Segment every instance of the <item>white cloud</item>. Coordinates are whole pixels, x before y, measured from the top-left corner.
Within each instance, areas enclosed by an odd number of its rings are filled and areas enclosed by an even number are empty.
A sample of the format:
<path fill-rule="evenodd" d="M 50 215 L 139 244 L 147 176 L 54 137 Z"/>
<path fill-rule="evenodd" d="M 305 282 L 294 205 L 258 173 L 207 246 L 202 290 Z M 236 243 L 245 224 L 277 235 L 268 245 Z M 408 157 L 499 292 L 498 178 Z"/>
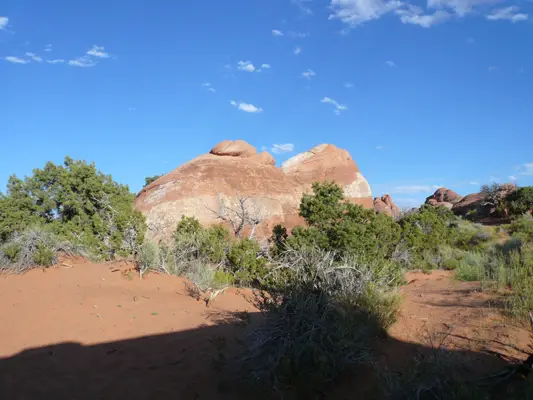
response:
<path fill-rule="evenodd" d="M 489 66 L 488 69 L 488 71 L 493 72 L 498 70 L 500 68 L 496 66 Z"/>
<path fill-rule="evenodd" d="M 521 21 L 524 21 L 528 19 L 528 14 L 522 13 L 518 13 L 520 7 L 514 6 L 510 6 L 504 8 L 493 10 L 492 13 L 486 16 L 486 19 L 491 21 L 502 20 L 508 20 L 514 23 Z"/>
<path fill-rule="evenodd" d="M 533 163 L 526 163 L 521 165 L 519 174 L 525 176 L 533 176 Z"/>
<path fill-rule="evenodd" d="M 273 36 L 277 36 L 279 37 L 284 36 L 283 32 L 279 30 L 272 30 L 272 34 Z"/>
<path fill-rule="evenodd" d="M 396 67 L 396 64 L 392 61 L 388 60 L 390 61 L 386 61 L 385 64 L 392 68 Z"/>
<path fill-rule="evenodd" d="M 492 4 L 499 0 L 428 0 L 427 5 L 428 8 L 437 9 L 448 9 L 458 16 L 462 17 L 469 13 L 473 11 L 476 6 L 481 6 L 485 5 Z"/>
<path fill-rule="evenodd" d="M 250 113 L 258 113 L 263 112 L 263 108 L 257 107 L 252 104 L 241 102 L 237 102 L 233 100 L 229 103 L 233 106 L 242 111 Z"/>
<path fill-rule="evenodd" d="M 105 48 L 102 46 L 93 45 L 93 46 L 86 54 L 94 57 L 103 58 L 109 58 L 109 54 L 105 52 Z"/>
<path fill-rule="evenodd" d="M 33 60 L 37 62 L 42 62 L 43 60 L 42 58 L 38 56 L 34 53 L 30 52 L 26 52 L 25 55 Z"/>
<path fill-rule="evenodd" d="M 431 194 L 437 189 L 443 186 L 441 185 L 408 185 L 404 186 L 397 186 L 393 187 L 390 191 L 391 194 L 407 194 L 422 193 L 426 193 Z"/>
<path fill-rule="evenodd" d="M 379 145 L 375 147 L 377 150 L 381 150 L 385 148 L 383 147 L 385 146 Z"/>
<path fill-rule="evenodd" d="M 294 144 L 290 143 L 286 143 L 288 144 L 273 144 L 271 150 L 274 153 L 279 154 L 283 153 L 292 152 L 294 149 Z"/>
<path fill-rule="evenodd" d="M 509 180 L 513 182 L 517 181 L 517 177 L 513 175 L 509 175 L 511 176 L 508 176 Z"/>
<path fill-rule="evenodd" d="M 407 24 L 411 24 L 418 25 L 424 28 L 429 28 L 433 25 L 444 21 L 450 18 L 452 16 L 449 12 L 441 10 L 437 10 L 432 14 L 423 15 L 423 11 L 420 7 L 408 4 L 405 8 L 395 10 L 395 13 L 399 16 L 402 23 Z"/>
<path fill-rule="evenodd" d="M 335 114 L 340 115 L 340 112 L 345 110 L 348 108 L 344 105 L 340 104 L 336 101 L 328 97 L 324 97 L 321 101 L 322 103 L 326 103 L 331 104 L 335 107 L 334 112 Z"/>
<path fill-rule="evenodd" d="M 44 49 L 45 52 L 51 52 L 52 50 L 52 46 L 51 44 L 47 44 Z"/>
<path fill-rule="evenodd" d="M 398 0 L 331 0 L 331 5 L 332 13 L 330 14 L 329 19 L 337 19 L 345 23 L 351 27 L 355 27 L 365 22 L 372 20 L 377 19 L 386 14 L 401 7 L 404 4 Z"/>
<path fill-rule="evenodd" d="M 9 18 L 1 16 L 0 17 L 0 30 L 5 30 L 6 26 L 7 27 L 9 20 Z"/>
<path fill-rule="evenodd" d="M 258 69 L 252 62 L 248 61 L 239 61 L 237 64 L 237 69 L 242 71 L 249 72 L 262 72 L 263 69 L 270 69 L 272 65 L 265 63 L 263 63 Z"/>
<path fill-rule="evenodd" d="M 73 60 L 69 60 L 68 63 L 69 65 L 77 67 L 92 67 L 98 64 L 89 57 L 87 56 L 83 56 Z"/>
<path fill-rule="evenodd" d="M 256 71 L 256 67 L 249 61 L 239 61 L 237 65 L 237 68 L 242 71 L 248 72 L 252 72 Z"/>
<path fill-rule="evenodd" d="M 470 181 L 469 183 L 468 181 L 469 185 L 480 186 L 482 185 L 478 182 L 474 181 Z"/>
<path fill-rule="evenodd" d="M 13 56 L 8 56 L 4 58 L 7 61 L 11 63 L 20 64 L 27 64 L 31 61 L 17 57 Z"/>
<path fill-rule="evenodd" d="M 212 84 L 208 82 L 203 82 L 201 86 L 205 88 L 207 88 L 205 89 L 211 92 L 216 92 L 216 91 L 212 86 Z"/>
<path fill-rule="evenodd" d="M 344 85 L 345 88 L 350 89 L 354 87 L 354 84 L 350 82 L 346 82 Z"/>
<path fill-rule="evenodd" d="M 137 110 L 136 107 L 129 107 L 128 110 L 130 112 L 136 111 Z"/>
<path fill-rule="evenodd" d="M 288 33 L 291 38 L 297 39 L 301 39 L 305 38 L 309 36 L 309 34 L 308 32 L 290 31 Z"/>
<path fill-rule="evenodd" d="M 309 80 L 311 80 L 311 77 L 316 76 L 316 74 L 313 70 L 309 69 L 308 70 L 302 73 L 301 75 L 305 78 Z"/>
<path fill-rule="evenodd" d="M 492 182 L 496 182 L 496 183 L 500 181 L 500 178 L 492 176 L 490 176 L 489 181 Z"/>
<path fill-rule="evenodd" d="M 296 47 L 293 52 L 295 55 L 299 55 L 301 53 L 302 49 L 300 47 Z"/>
<path fill-rule="evenodd" d="M 47 63 L 52 64 L 58 64 L 63 63 L 66 61 L 63 59 L 56 59 L 52 60 L 46 60 Z"/>
<path fill-rule="evenodd" d="M 426 10 L 401 0 L 330 0 L 331 13 L 329 19 L 337 19 L 349 26 L 340 32 L 346 34 L 352 28 L 371 20 L 376 20 L 389 13 L 394 12 L 404 24 L 413 24 L 428 28 L 436 24 L 455 17 L 463 17 L 471 12 L 481 13 L 484 7 L 498 3 L 504 0 L 427 0 Z M 511 6 L 496 10 L 486 18 L 490 20 L 506 19 L 515 22 L 528 20 L 528 14 L 518 13 L 519 7 Z"/>
<path fill-rule="evenodd" d="M 307 15 L 311 15 L 314 13 L 313 12 L 310 7 L 306 6 L 306 4 L 311 2 L 311 0 L 291 0 L 291 3 L 297 6 L 303 14 Z"/>

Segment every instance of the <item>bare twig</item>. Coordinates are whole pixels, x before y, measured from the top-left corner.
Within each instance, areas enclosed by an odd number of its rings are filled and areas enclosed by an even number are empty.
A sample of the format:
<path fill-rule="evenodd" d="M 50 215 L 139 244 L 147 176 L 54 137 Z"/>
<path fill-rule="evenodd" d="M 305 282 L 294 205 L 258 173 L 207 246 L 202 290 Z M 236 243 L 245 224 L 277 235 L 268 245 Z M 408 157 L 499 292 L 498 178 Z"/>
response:
<path fill-rule="evenodd" d="M 213 209 L 205 204 L 204 207 L 208 210 L 218 219 L 229 224 L 230 225 L 235 236 L 241 238 L 242 232 L 248 225 L 250 228 L 249 238 L 253 239 L 257 225 L 259 225 L 263 218 L 262 213 L 258 206 L 251 198 L 238 195 L 236 197 L 233 204 L 223 199 L 221 193 L 218 196 L 218 211 Z"/>

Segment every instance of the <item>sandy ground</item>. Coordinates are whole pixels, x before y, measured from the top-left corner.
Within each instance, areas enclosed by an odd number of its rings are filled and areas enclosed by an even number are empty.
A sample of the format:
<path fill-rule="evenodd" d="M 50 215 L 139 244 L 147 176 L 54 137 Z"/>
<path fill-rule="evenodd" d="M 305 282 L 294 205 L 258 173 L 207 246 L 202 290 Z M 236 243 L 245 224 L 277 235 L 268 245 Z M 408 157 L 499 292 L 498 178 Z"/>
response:
<path fill-rule="evenodd" d="M 237 392 L 227 377 L 236 371 L 224 367 L 226 359 L 236 352 L 247 330 L 260 322 L 260 316 L 250 302 L 251 292 L 230 289 L 221 295 L 208 307 L 190 296 L 183 279 L 150 273 L 143 280 L 126 264 L 92 265 L 80 260 L 70 261 L 66 264 L 46 270 L 33 270 L 23 276 L 0 276 L 0 399 L 160 399 L 224 399 L 251 398 L 245 393 Z M 475 369 L 482 371 L 526 358 L 530 336 L 526 330 L 504 324 L 496 297 L 480 291 L 478 284 L 453 281 L 449 272 L 436 271 L 430 275 L 412 273 L 407 276 L 408 284 L 400 290 L 404 299 L 398 321 L 380 345 L 384 357 L 393 367 L 400 368 L 417 350 L 428 348 L 434 342 L 451 350 L 464 352 Z M 339 391 L 333 391 L 329 398 L 353 398 L 353 393 L 339 385 Z"/>
<path fill-rule="evenodd" d="M 443 271 L 433 271 L 430 275 L 422 273 L 408 273 L 406 277 L 408 284 L 401 289 L 403 301 L 398 321 L 389 332 L 393 338 L 406 342 L 439 345 L 452 350 L 469 350 L 475 352 L 493 354 L 503 359 L 513 362 L 519 362 L 525 360 L 531 341 L 531 333 L 508 318 L 504 317 L 502 299 L 488 291 L 481 291 L 479 282 L 464 282 L 453 279 L 453 272 Z"/>

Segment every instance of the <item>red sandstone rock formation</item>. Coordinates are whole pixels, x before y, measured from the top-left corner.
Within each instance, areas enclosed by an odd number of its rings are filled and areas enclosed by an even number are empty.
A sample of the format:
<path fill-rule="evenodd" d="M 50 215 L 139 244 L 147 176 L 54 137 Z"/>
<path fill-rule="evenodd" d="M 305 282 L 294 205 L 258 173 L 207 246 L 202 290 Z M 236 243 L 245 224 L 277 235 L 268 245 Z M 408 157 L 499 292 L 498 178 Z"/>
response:
<path fill-rule="evenodd" d="M 398 206 L 393 202 L 390 195 L 387 194 L 382 197 L 376 197 L 373 202 L 375 210 L 379 213 L 382 213 L 395 218 L 400 215 L 400 210 Z"/>
<path fill-rule="evenodd" d="M 297 225 L 302 225 L 304 221 L 297 215 L 302 194 L 310 191 L 313 181 L 334 181 L 343 187 L 347 199 L 368 208 L 373 208 L 370 186 L 347 151 L 328 144 L 320 145 L 306 152 L 297 155 L 286 161 L 280 169 L 276 167 L 272 156 L 265 152 L 258 154 L 255 148 L 242 140 L 237 141 L 224 141 L 213 148 L 209 153 L 197 157 L 156 180 L 141 190 L 135 201 L 135 208 L 145 214 L 150 231 L 149 235 L 156 237 L 170 236 L 182 215 L 195 216 L 202 224 L 209 225 L 219 222 L 211 210 L 219 210 L 221 201 L 228 203 L 235 202 L 238 196 L 248 197 L 251 204 L 260 211 L 263 220 L 257 227 L 256 236 L 262 238 L 269 236 L 274 225 L 280 222 L 290 229 Z"/>

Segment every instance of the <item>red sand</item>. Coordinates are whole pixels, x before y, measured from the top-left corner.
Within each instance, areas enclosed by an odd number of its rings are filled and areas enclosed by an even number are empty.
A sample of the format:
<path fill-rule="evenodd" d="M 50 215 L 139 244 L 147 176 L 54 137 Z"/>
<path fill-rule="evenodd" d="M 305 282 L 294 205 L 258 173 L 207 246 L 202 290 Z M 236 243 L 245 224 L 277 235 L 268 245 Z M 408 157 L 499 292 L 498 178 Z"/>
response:
<path fill-rule="evenodd" d="M 97 265 L 72 260 L 56 268 L 33 270 L 23 276 L 0 276 L 0 399 L 170 399 L 216 399 L 251 398 L 245 394 L 238 394 L 219 370 L 225 359 L 238 351 L 238 341 L 244 337 L 244 332 L 260 320 L 257 312 L 249 300 L 251 292 L 230 289 L 218 296 L 208 309 L 204 303 L 189 296 L 183 279 L 150 273 L 141 280 L 132 267 L 124 264 Z M 398 322 L 390 330 L 391 337 L 380 344 L 382 353 L 392 366 L 401 367 L 403 361 L 410 359 L 416 350 L 428 346 L 428 335 L 444 331 L 447 335 L 444 347 L 469 353 L 473 365 L 481 371 L 503 363 L 499 357 L 488 358 L 483 352 L 496 352 L 515 361 L 525 359 L 530 337 L 526 330 L 506 325 L 495 306 L 497 297 L 478 291 L 479 284 L 458 282 L 452 279 L 449 272 L 436 271 L 430 275 L 414 273 L 406 275 L 409 284 L 400 289 L 404 298 Z M 338 384 L 328 398 L 353 398 L 352 379 L 346 384 Z M 239 321 L 234 312 L 250 312 Z M 231 376 L 237 373 L 230 368 L 223 369 Z"/>

